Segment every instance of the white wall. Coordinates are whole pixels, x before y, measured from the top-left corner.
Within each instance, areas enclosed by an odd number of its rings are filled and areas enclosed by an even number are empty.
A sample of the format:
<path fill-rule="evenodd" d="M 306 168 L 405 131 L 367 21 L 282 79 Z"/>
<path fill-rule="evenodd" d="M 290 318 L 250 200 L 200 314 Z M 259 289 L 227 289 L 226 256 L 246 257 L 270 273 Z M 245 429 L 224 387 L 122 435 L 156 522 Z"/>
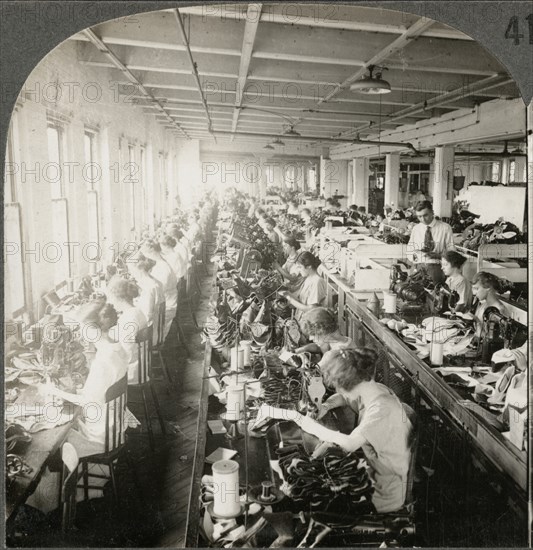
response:
<path fill-rule="evenodd" d="M 26 250 L 36 250 L 35 254 L 22 255 L 27 275 L 27 307 L 35 311 L 37 299 L 54 286 L 54 265 L 43 256 L 41 249 L 53 240 L 53 225 L 51 215 L 51 189 L 48 152 L 47 127 L 50 117 L 61 118 L 64 135 L 64 156 L 61 167 L 69 209 L 69 240 L 79 244 L 70 248 L 74 251 L 70 274 L 80 277 L 90 272 L 82 252 L 89 239 L 86 160 L 84 150 L 84 127 L 89 126 L 98 131 L 96 161 L 99 166 L 100 177 L 95 185 L 99 192 L 100 244 L 111 255 L 113 249 L 121 249 L 132 239 L 130 213 L 131 184 L 127 177 L 127 144 L 133 144 L 138 165 L 141 144 L 146 146 L 147 182 L 148 195 L 153 194 L 155 211 L 161 212 L 161 183 L 163 175 L 159 173 L 158 153 L 173 154 L 185 147 L 140 107 L 124 102 L 107 79 L 101 79 L 101 71 L 77 63 L 75 42 L 65 42 L 44 58 L 31 74 L 21 94 L 15 119 L 20 137 L 14 156 L 18 176 Z M 142 207 L 139 181 L 135 184 L 138 213 Z M 187 156 L 194 147 L 199 151 L 198 145 L 188 144 Z M 119 140 L 122 144 L 122 159 L 119 152 Z M 167 200 L 166 208 L 172 209 L 173 205 Z M 69 246 L 63 246 L 65 254 Z M 192 169 L 191 157 L 188 165 Z M 136 178 L 141 177 L 137 169 Z"/>
<path fill-rule="evenodd" d="M 326 199 L 336 194 L 347 196 L 349 195 L 349 191 L 348 187 L 349 183 L 348 170 L 348 160 L 326 160 L 321 157 L 321 163 L 320 172 L 321 180 L 320 185 L 321 189 L 321 193 Z"/>

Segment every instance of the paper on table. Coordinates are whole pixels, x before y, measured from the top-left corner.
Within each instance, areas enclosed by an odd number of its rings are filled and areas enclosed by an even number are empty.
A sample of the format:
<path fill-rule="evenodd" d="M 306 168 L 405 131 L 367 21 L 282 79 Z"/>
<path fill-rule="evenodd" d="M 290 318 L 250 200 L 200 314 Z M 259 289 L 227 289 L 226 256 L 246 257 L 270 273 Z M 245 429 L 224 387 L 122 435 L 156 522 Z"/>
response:
<path fill-rule="evenodd" d="M 212 464 L 220 460 L 229 460 L 237 454 L 237 451 L 221 447 L 219 447 L 209 455 L 205 458 L 205 462 Z"/>
<path fill-rule="evenodd" d="M 280 361 L 285 362 L 289 361 L 293 356 L 294 354 L 291 352 L 284 350 L 279 356 Z"/>

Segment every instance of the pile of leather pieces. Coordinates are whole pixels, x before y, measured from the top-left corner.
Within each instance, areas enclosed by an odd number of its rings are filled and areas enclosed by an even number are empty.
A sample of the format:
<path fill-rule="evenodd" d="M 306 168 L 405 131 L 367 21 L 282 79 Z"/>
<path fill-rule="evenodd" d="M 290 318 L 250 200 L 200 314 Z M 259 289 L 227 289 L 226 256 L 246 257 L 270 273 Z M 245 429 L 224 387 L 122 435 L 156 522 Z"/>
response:
<path fill-rule="evenodd" d="M 319 457 L 314 458 L 306 453 L 299 444 L 278 449 L 279 464 L 284 475 L 285 481 L 281 487 L 282 491 L 294 501 L 303 503 L 307 509 L 329 512 L 335 512 L 336 508 L 344 515 L 350 508 L 359 509 L 363 503 L 369 502 L 373 489 L 371 481 L 367 473 L 365 462 L 353 453 L 347 454 L 341 449 L 337 447 L 332 447 Z"/>

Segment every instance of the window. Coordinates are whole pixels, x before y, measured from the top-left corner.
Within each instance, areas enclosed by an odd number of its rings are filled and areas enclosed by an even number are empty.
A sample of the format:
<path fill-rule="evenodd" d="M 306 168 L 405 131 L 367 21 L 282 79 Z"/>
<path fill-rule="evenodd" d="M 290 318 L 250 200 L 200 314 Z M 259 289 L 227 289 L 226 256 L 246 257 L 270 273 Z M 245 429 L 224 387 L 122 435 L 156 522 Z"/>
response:
<path fill-rule="evenodd" d="M 135 197 L 136 193 L 135 182 L 135 151 L 134 147 L 131 143 L 128 147 L 128 169 L 126 182 L 130 187 L 130 226 L 131 230 L 136 230 L 136 204 Z"/>
<path fill-rule="evenodd" d="M 168 193 L 167 188 L 167 169 L 166 156 L 163 152 L 159 152 L 158 158 L 159 164 L 159 181 L 160 203 L 160 207 L 159 211 L 161 220 L 164 217 L 166 212 L 166 206 Z"/>
<path fill-rule="evenodd" d="M 85 179 L 89 190 L 95 190 L 98 179 L 98 170 L 96 154 L 96 133 L 89 130 L 85 130 L 84 137 L 84 143 L 86 167 L 83 171 L 83 175 Z"/>
<path fill-rule="evenodd" d="M 501 166 L 500 162 L 493 162 L 491 168 L 491 181 L 498 182 L 500 181 L 500 172 Z"/>
<path fill-rule="evenodd" d="M 5 204 L 4 215 L 4 273 L 5 279 L 4 294 L 5 318 L 9 319 L 15 311 L 25 307 L 24 268 L 22 258 L 23 258 L 22 249 L 22 229 L 20 205 L 13 203 L 9 204 Z"/>
<path fill-rule="evenodd" d="M 97 134 L 93 131 L 85 129 L 84 138 L 85 159 L 86 165 L 83 171 L 83 176 L 86 180 L 88 192 L 88 242 L 92 245 L 87 248 L 88 261 L 96 261 L 98 258 L 98 245 L 100 244 L 99 237 L 99 197 L 98 193 L 99 169 L 97 165 L 96 148 Z"/>
<path fill-rule="evenodd" d="M 516 180 L 516 162 L 515 160 L 511 160 L 509 164 L 509 179 L 508 181 L 513 184 Z"/>
<path fill-rule="evenodd" d="M 14 203 L 18 202 L 17 183 L 17 167 L 14 156 L 13 129 L 11 126 L 8 132 L 6 156 L 4 170 L 5 192 L 5 203 Z"/>
<path fill-rule="evenodd" d="M 68 203 L 65 197 L 65 189 L 62 174 L 64 135 L 63 126 L 50 122 L 47 129 L 48 155 L 49 162 L 46 170 L 47 178 L 51 186 L 53 238 L 53 242 L 47 245 L 46 260 L 55 265 L 55 285 L 70 277 L 70 247 L 67 243 L 69 242 L 68 211 Z"/>
<path fill-rule="evenodd" d="M 318 187 L 317 189 L 318 185 L 316 174 L 316 166 L 312 165 L 314 166 L 309 167 L 308 172 L 308 188 L 309 192 L 316 193 L 314 192 L 319 192 Z"/>
<path fill-rule="evenodd" d="M 60 126 L 53 124 L 49 124 L 47 129 L 48 153 L 48 158 L 49 162 L 46 168 L 47 179 L 51 185 L 51 199 L 59 199 L 64 197 L 64 188 L 62 179 L 63 141 L 63 131 Z"/>
<path fill-rule="evenodd" d="M 264 166 L 266 180 L 266 184 L 267 188 L 273 186 L 274 184 L 274 173 L 273 166 L 268 164 Z"/>
<path fill-rule="evenodd" d="M 285 179 L 284 177 L 285 182 L 285 186 L 289 188 L 290 189 L 294 189 L 295 184 L 296 180 L 296 167 L 292 164 L 285 166 Z"/>
<path fill-rule="evenodd" d="M 141 192 L 141 205 L 142 203 L 141 220 L 143 226 L 149 223 L 149 218 L 150 212 L 148 203 L 147 198 L 147 191 L 146 156 L 146 150 L 144 146 L 140 147 L 139 155 Z"/>
<path fill-rule="evenodd" d="M 46 253 L 43 250 L 43 257 L 49 262 L 54 264 L 55 268 L 55 277 L 54 284 L 56 285 L 70 277 L 70 246 L 68 246 L 69 238 L 68 207 L 67 199 L 62 198 L 52 200 L 53 232 L 53 243 L 48 243 Z"/>

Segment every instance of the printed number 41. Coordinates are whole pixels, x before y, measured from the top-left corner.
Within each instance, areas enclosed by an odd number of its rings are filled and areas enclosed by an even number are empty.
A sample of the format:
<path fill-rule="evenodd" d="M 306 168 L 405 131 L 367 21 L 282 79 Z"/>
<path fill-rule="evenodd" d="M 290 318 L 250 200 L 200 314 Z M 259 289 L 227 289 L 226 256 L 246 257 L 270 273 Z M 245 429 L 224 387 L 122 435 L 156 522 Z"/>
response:
<path fill-rule="evenodd" d="M 524 37 L 524 35 L 519 33 L 519 21 L 517 16 L 512 16 L 509 21 L 508 26 L 505 32 L 505 39 L 513 39 L 515 45 L 520 45 L 520 39 Z M 533 14 L 531 14 L 525 18 L 528 22 L 529 44 L 533 44 Z"/>

